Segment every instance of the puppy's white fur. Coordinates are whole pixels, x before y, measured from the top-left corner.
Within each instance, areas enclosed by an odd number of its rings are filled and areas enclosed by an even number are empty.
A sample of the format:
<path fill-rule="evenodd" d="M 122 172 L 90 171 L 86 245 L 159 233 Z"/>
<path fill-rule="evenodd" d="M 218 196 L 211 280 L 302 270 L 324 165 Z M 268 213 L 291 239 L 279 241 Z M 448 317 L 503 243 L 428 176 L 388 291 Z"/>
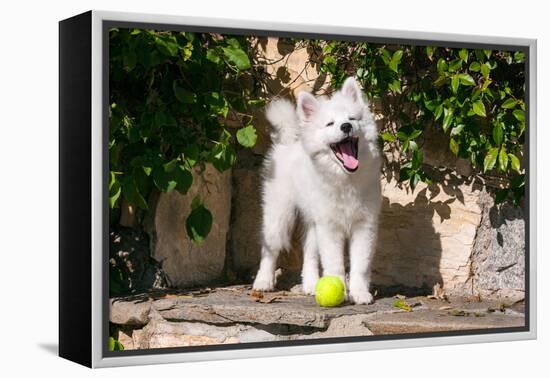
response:
<path fill-rule="evenodd" d="M 260 267 L 253 285 L 256 290 L 274 290 L 276 282 L 275 270 L 279 251 L 289 249 L 292 230 L 298 211 L 303 219 L 305 230 L 303 249 L 304 259 L 302 274 L 302 285 L 305 293 L 314 294 L 319 275 L 319 262 L 324 275 L 337 275 L 345 282 L 344 248 L 346 239 L 349 243 L 350 266 L 348 296 L 355 304 L 368 304 L 374 300 L 369 290 L 370 263 L 375 249 L 379 213 L 381 204 L 380 175 L 380 154 L 377 142 L 377 129 L 372 115 L 363 97 L 361 89 L 353 78 L 348 78 L 341 89 L 329 99 L 318 99 L 305 92 L 300 93 L 296 108 L 287 100 L 277 100 L 271 103 L 266 112 L 267 117 L 274 127 L 273 146 L 266 160 L 263 188 L 263 241 Z M 351 174 L 336 157 L 330 146 L 344 139 L 347 136 L 359 137 L 358 148 L 359 167 Z M 352 126 L 351 132 L 345 133 L 340 126 L 349 122 Z"/>

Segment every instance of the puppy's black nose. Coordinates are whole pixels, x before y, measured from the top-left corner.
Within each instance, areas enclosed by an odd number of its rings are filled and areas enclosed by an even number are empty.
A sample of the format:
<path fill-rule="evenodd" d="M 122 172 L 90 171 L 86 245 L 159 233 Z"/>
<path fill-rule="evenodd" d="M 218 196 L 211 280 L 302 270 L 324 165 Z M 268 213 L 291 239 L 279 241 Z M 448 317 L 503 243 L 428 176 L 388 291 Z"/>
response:
<path fill-rule="evenodd" d="M 350 133 L 352 129 L 352 125 L 351 124 L 346 122 L 346 123 L 341 124 L 340 128 L 342 132 L 346 133 L 346 134 Z"/>

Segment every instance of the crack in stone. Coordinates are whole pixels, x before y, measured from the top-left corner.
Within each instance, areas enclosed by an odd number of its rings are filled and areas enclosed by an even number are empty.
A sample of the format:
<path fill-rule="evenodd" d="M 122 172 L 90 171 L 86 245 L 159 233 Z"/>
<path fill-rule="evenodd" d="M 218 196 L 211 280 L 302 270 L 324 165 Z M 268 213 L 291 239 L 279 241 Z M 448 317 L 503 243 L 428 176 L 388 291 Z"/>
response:
<path fill-rule="evenodd" d="M 518 262 L 514 262 L 514 263 L 501 267 L 497 268 L 496 271 L 496 272 L 500 273 L 518 264 L 516 263 Z"/>

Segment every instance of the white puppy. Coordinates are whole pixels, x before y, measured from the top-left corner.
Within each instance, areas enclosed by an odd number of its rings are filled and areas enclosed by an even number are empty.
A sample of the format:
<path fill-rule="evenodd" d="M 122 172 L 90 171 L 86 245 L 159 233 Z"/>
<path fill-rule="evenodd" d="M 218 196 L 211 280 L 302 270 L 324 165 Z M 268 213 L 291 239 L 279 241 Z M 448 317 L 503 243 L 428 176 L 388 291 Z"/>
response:
<path fill-rule="evenodd" d="M 260 267 L 253 285 L 256 290 L 274 290 L 276 282 L 275 269 L 280 250 L 289 250 L 292 231 L 297 214 L 303 218 L 305 229 L 303 250 L 304 256 L 302 275 L 303 291 L 308 294 L 314 294 L 319 275 L 319 257 L 324 275 L 337 275 L 345 282 L 344 248 L 347 240 L 349 244 L 350 265 L 348 298 L 356 304 L 368 304 L 374 300 L 369 290 L 369 267 L 375 248 L 379 213 L 381 204 L 380 173 L 381 162 L 377 139 L 377 128 L 358 84 L 353 78 L 348 78 L 341 89 L 329 99 L 317 99 L 305 91 L 299 94 L 296 108 L 287 100 L 277 100 L 271 103 L 267 110 L 267 117 L 274 127 L 273 146 L 266 160 L 263 188 L 263 241 Z"/>

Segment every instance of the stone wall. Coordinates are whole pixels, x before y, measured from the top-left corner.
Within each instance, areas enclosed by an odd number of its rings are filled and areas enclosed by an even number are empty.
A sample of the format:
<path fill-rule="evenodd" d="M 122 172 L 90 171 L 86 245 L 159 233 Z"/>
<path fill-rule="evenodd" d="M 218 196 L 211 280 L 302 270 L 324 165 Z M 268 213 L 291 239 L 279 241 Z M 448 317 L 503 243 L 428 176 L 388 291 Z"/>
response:
<path fill-rule="evenodd" d="M 525 230 L 524 211 L 522 207 L 514 207 L 507 204 L 499 206 L 494 206 L 494 201 L 485 191 L 479 198 L 479 203 L 483 210 L 482 217 L 477 233 L 471 256 L 472 272 L 471 278 L 467 284 L 473 292 L 485 297 L 508 298 L 519 300 L 524 298 L 525 290 Z"/>
<path fill-rule="evenodd" d="M 435 284 L 440 284 L 448 294 L 522 297 L 524 290 L 524 223 L 522 211 L 505 207 L 502 212 L 493 205 L 481 182 L 467 179 L 472 170 L 467 161 L 457 159 L 448 152 L 446 136 L 428 132 L 423 136 L 426 140 L 425 161 L 436 177 L 435 184 L 429 187 L 420 183 L 414 192 L 396 182 L 390 166 L 393 160 L 392 150 L 385 151 L 388 162 L 382 179 L 383 189 L 383 206 L 381 216 L 377 252 L 373 262 L 373 282 L 377 287 L 400 286 L 431 289 Z M 210 166 L 201 178 L 196 176 L 191 192 L 185 196 L 175 193 L 161 194 L 147 227 L 151 237 L 152 256 L 161 264 L 174 286 L 185 287 L 209 284 L 229 275 L 250 282 L 258 266 L 260 254 L 260 187 L 261 183 L 260 170 L 262 159 L 269 146 L 269 126 L 259 112 L 255 125 L 259 134 L 258 143 L 253 149 L 240 151 L 237 166 L 230 172 L 219 174 Z M 327 78 L 318 74 L 313 65 L 304 65 L 308 53 L 305 48 L 295 50 L 284 41 L 279 41 L 275 38 L 258 39 L 258 50 L 268 64 L 266 70 L 271 78 L 266 89 L 272 95 L 294 95 L 302 89 L 322 93 L 327 85 Z M 185 218 L 189 211 L 190 202 L 196 194 L 201 194 L 214 216 L 214 226 L 204 245 L 197 247 L 188 240 L 185 230 Z M 282 255 L 280 264 L 291 278 L 299 275 L 301 262 L 300 241 L 296 239 L 292 250 Z M 375 106 L 377 121 L 387 127 L 389 122 Z"/>
<path fill-rule="evenodd" d="M 147 231 L 150 235 L 151 255 L 160 265 L 168 277 L 171 285 L 177 287 L 189 287 L 209 284 L 222 278 L 225 261 L 226 238 L 228 233 L 231 203 L 231 172 L 227 171 L 221 174 L 212 165 L 207 165 L 205 170 L 202 174 L 194 173 L 193 184 L 185 196 L 176 191 L 168 193 L 161 193 L 156 200 L 150 217 L 145 223 Z M 205 205 L 212 213 L 214 220 L 210 233 L 201 246 L 194 245 L 188 237 L 185 226 L 185 221 L 191 209 L 191 203 L 194 197 L 198 196 L 203 200 Z"/>
<path fill-rule="evenodd" d="M 476 230 L 481 219 L 481 210 L 477 202 L 479 191 L 450 176 L 439 185 L 428 187 L 422 183 L 418 185 L 414 193 L 398 186 L 394 180 L 383 182 L 383 205 L 380 221 L 378 247 L 373 262 L 373 284 L 386 286 L 424 287 L 430 289 L 438 283 L 444 287 L 446 292 L 463 294 L 463 287 L 470 277 L 471 266 L 470 257 L 476 234 Z M 454 191 L 461 192 L 459 199 L 454 195 Z"/>

